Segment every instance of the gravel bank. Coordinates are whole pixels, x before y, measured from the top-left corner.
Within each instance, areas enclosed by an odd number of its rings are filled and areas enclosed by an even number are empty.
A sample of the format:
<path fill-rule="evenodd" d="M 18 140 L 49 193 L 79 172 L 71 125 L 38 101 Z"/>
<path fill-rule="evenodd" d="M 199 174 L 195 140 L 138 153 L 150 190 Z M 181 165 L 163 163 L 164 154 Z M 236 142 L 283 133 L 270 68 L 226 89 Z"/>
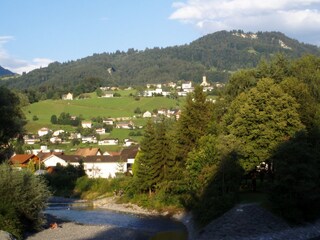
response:
<path fill-rule="evenodd" d="M 35 233 L 30 233 L 26 236 L 25 240 L 94 240 L 104 239 L 117 240 L 125 240 L 129 239 L 138 240 L 145 240 L 149 239 L 152 234 L 138 230 L 125 228 L 109 225 L 92 225 L 82 224 L 71 222 L 56 218 L 50 215 L 46 215 L 47 223 L 42 231 Z M 50 226 L 51 223 L 57 223 L 57 227 L 52 229 Z"/>

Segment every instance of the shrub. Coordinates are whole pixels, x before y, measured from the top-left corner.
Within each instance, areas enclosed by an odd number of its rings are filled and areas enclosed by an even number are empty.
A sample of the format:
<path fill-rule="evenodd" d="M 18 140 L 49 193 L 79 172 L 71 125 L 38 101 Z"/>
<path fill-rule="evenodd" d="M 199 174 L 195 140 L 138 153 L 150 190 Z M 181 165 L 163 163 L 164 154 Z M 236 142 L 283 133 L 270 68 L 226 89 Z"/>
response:
<path fill-rule="evenodd" d="M 43 223 L 43 219 L 42 210 L 45 208 L 47 200 L 50 194 L 42 177 L 33 175 L 29 170 L 22 170 L 20 171 L 13 169 L 7 164 L 0 164 L 0 187 L 0 229 L 10 232 L 16 237 L 20 239 L 26 230 L 31 231 L 40 229 L 40 228 Z"/>

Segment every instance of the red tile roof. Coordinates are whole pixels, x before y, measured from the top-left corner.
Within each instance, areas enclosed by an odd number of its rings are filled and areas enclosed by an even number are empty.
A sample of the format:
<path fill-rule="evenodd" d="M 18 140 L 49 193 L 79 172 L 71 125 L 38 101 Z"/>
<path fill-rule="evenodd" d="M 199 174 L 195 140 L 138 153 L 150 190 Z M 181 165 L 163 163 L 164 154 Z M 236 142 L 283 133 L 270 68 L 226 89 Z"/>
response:
<path fill-rule="evenodd" d="M 26 164 L 35 157 L 37 157 L 33 154 L 17 154 L 15 155 L 10 158 L 10 162 L 13 164 Z"/>

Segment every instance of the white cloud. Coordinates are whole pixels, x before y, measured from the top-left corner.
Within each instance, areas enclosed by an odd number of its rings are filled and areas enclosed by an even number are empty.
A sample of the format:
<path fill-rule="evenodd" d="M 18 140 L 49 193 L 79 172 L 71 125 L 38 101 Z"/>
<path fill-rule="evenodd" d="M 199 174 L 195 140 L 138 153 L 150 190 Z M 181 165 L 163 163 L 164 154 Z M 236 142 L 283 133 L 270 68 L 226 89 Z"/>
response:
<path fill-rule="evenodd" d="M 14 37 L 10 36 L 0 36 L 0 66 L 1 66 L 15 73 L 17 73 L 21 74 L 24 72 L 28 72 L 35 69 L 48 66 L 49 63 L 53 62 L 53 60 L 45 58 L 35 58 L 29 61 L 20 59 L 13 56 L 8 53 L 5 47 L 5 44 L 10 41 L 14 40 Z"/>
<path fill-rule="evenodd" d="M 185 23 L 194 25 L 204 33 L 208 33 L 223 30 L 241 29 L 245 31 L 281 31 L 290 35 L 299 36 L 303 39 L 307 36 L 319 36 L 312 39 L 320 39 L 320 0 L 231 0 L 186 0 L 186 2 L 173 2 L 174 11 L 169 18 L 173 20 L 177 20 Z"/>

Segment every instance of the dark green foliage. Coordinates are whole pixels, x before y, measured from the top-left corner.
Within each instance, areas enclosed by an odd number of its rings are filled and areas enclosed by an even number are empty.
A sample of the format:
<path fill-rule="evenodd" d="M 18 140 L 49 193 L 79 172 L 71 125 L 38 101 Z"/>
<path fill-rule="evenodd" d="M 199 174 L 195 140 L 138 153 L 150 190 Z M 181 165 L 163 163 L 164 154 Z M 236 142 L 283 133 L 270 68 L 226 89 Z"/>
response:
<path fill-rule="evenodd" d="M 76 117 L 74 118 L 68 113 L 63 112 L 57 117 L 56 115 L 52 115 L 50 120 L 52 124 L 69 125 L 74 126 L 79 126 L 81 122 L 81 118 L 80 117 Z"/>
<path fill-rule="evenodd" d="M 243 169 L 238 162 L 238 157 L 235 152 L 231 152 L 231 153 L 223 158 L 217 166 L 216 171 L 211 171 L 211 177 L 208 183 L 205 184 L 204 191 L 200 197 L 194 200 L 193 208 L 195 215 L 196 221 L 202 224 L 207 224 L 211 220 L 221 215 L 228 210 L 234 206 L 238 199 L 238 193 L 243 173 Z"/>
<path fill-rule="evenodd" d="M 58 123 L 58 119 L 56 115 L 52 115 L 51 118 L 50 122 L 53 124 L 57 124 Z"/>
<path fill-rule="evenodd" d="M 306 221 L 311 221 L 317 219 L 320 214 L 320 191 L 319 187 L 320 183 L 320 133 L 319 129 L 314 129 L 308 133 L 306 132 L 301 132 L 289 141 L 281 145 L 273 157 L 275 173 L 275 180 L 270 192 L 272 206 L 279 214 L 288 220 L 295 223 L 300 223 Z"/>
<path fill-rule="evenodd" d="M 213 116 L 213 106 L 211 102 L 207 101 L 206 95 L 203 91 L 202 87 L 196 86 L 194 91 L 192 94 L 188 94 L 185 106 L 183 107 L 181 115 L 177 125 L 177 134 L 176 139 L 178 147 L 177 152 L 178 150 L 177 156 L 180 161 L 185 162 L 187 155 L 196 145 L 198 140 L 204 135 L 208 132 L 208 125 Z"/>
<path fill-rule="evenodd" d="M 1 164 L 0 167 L 0 221 L 0 229 L 10 232 L 18 238 L 21 239 L 23 234 L 26 230 L 30 231 L 39 230 L 43 222 L 42 210 L 46 207 L 46 202 L 50 194 L 44 181 L 40 176 L 36 176 L 27 170 L 20 171 L 12 169 L 7 164 Z"/>
<path fill-rule="evenodd" d="M 210 82 L 226 82 L 230 74 L 229 72 L 244 68 L 255 68 L 261 59 L 269 60 L 274 55 L 280 52 L 291 58 L 296 58 L 306 54 L 313 54 L 319 56 L 320 52 L 318 47 L 304 44 L 289 38 L 278 32 L 259 32 L 254 40 L 249 37 L 245 38 L 235 35 L 242 32 L 234 31 L 230 32 L 220 31 L 203 37 L 187 45 L 162 48 L 147 49 L 143 51 L 135 51 L 96 54 L 79 60 L 62 63 L 54 62 L 45 68 L 34 70 L 15 79 L 11 79 L 2 83 L 12 88 L 25 89 L 31 103 L 43 99 L 51 99 L 56 98 L 67 92 L 73 92 L 76 96 L 82 93 L 95 91 L 100 85 L 107 86 L 128 86 L 143 85 L 147 83 L 163 83 L 172 81 L 187 80 L 191 79 L 199 84 L 204 73 Z M 279 43 L 279 39 L 291 48 L 291 49 L 282 48 Z"/>
<path fill-rule="evenodd" d="M 277 146 L 292 136 L 298 131 L 304 128 L 300 121 L 300 117 L 297 110 L 299 105 L 296 102 L 294 98 L 283 92 L 279 85 L 274 83 L 273 79 L 261 79 L 255 87 L 246 92 L 241 93 L 231 104 L 226 115 L 224 117 L 224 123 L 226 134 L 230 134 L 235 136 L 241 144 L 243 151 L 243 158 L 240 163 L 246 171 L 250 171 L 260 164 L 261 162 L 265 161 L 270 157 Z"/>
<path fill-rule="evenodd" d="M 25 117 L 20 108 L 19 98 L 12 92 L 8 89 L 4 87 L 0 87 L 0 163 L 10 156 L 7 155 L 7 150 L 9 149 L 8 144 L 11 139 L 18 136 L 24 132 L 23 128 L 26 122 Z"/>
<path fill-rule="evenodd" d="M 45 177 L 51 190 L 54 194 L 55 195 L 59 196 L 70 197 L 74 195 L 73 191 L 75 187 L 78 178 L 84 176 L 85 174 L 84 167 L 82 162 L 80 162 L 80 165 L 75 167 L 76 166 L 70 165 L 70 164 L 65 167 L 58 165 L 55 168 L 53 173 L 47 174 L 46 173 Z"/>

